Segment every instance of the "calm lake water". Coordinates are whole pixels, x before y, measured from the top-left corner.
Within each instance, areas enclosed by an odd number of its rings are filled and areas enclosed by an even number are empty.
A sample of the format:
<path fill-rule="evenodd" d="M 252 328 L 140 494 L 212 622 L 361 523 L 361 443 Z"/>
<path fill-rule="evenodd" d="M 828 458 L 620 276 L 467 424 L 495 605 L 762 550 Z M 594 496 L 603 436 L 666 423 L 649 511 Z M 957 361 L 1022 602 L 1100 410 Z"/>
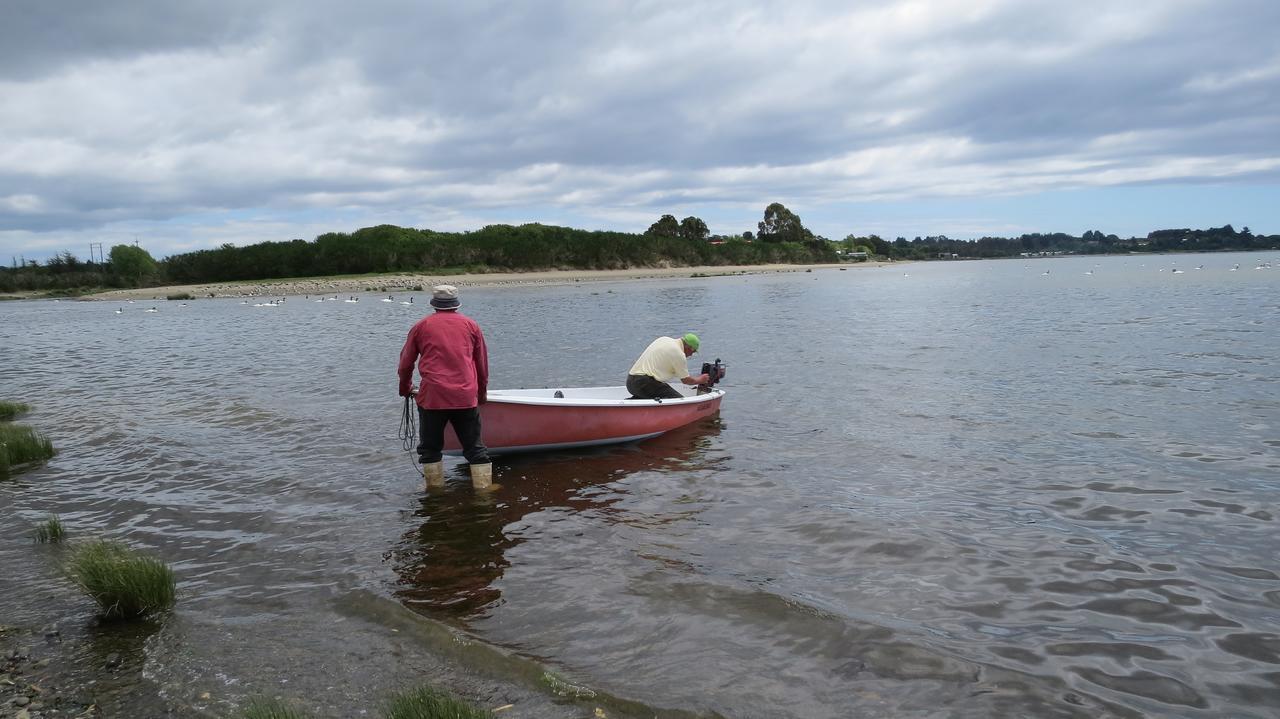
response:
<path fill-rule="evenodd" d="M 567 682 L 657 709 L 738 717 L 1277 717 L 1280 695 L 1280 252 L 926 263 L 876 269 L 531 287 L 463 288 L 463 309 L 487 331 L 494 388 L 619 385 L 632 361 L 654 336 L 699 331 L 703 349 L 690 365 L 720 357 L 729 365 L 720 417 L 646 443 L 605 450 L 498 459 L 495 494 L 478 498 L 458 464 L 445 491 L 428 493 L 399 442 L 395 363 L 407 329 L 427 309 L 365 295 L 357 304 L 290 297 L 282 307 L 255 307 L 236 300 L 0 303 L 0 397 L 35 405 L 23 421 L 46 433 L 61 453 L 46 466 L 0 483 L 0 623 L 48 624 L 91 635 L 92 607 L 56 575 L 56 550 L 23 536 L 47 514 L 58 513 L 74 535 L 108 534 L 159 554 L 180 574 L 180 602 L 172 615 L 140 640 L 146 676 L 162 693 L 224 712 L 255 693 L 307 698 L 322 716 L 357 716 L 366 701 L 406 682 L 554 673 Z M 589 704 L 518 704 L 509 716 L 590 716 Z M 409 630 L 410 611 L 454 632 Z M 444 665 L 430 663 L 452 643 L 469 647 Z"/>

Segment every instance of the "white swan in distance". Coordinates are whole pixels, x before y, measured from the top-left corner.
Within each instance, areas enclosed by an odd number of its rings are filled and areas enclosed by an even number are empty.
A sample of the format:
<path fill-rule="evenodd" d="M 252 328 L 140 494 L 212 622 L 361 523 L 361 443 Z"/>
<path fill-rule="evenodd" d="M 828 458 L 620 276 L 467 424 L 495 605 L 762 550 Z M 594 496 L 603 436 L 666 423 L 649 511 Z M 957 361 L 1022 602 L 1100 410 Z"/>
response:
<path fill-rule="evenodd" d="M 118 308 L 113 312 L 116 314 L 122 314 L 123 312 L 123 308 Z"/>

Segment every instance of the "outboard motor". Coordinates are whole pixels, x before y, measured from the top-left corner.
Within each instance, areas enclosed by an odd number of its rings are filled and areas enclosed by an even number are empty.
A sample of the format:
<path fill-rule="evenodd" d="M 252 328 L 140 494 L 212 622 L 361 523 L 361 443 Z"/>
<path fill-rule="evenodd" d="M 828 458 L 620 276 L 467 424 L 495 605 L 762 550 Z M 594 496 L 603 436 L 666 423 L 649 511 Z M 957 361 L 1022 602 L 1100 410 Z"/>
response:
<path fill-rule="evenodd" d="M 714 363 L 704 362 L 700 373 L 708 375 L 708 381 L 698 386 L 698 394 L 709 392 L 714 387 L 716 383 L 725 377 L 727 365 L 722 363 L 720 358 L 716 358 Z"/>

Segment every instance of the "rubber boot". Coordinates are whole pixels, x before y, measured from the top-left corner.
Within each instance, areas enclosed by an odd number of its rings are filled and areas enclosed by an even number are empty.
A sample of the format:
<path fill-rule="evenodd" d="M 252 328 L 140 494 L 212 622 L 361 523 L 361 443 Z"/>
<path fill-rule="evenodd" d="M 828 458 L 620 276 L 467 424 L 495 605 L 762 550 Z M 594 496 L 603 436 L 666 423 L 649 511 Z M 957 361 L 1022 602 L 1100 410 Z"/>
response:
<path fill-rule="evenodd" d="M 489 488 L 492 484 L 492 463 L 485 463 L 483 464 L 470 464 L 470 471 L 473 487 L 477 490 L 484 490 Z"/>
<path fill-rule="evenodd" d="M 424 478 L 428 488 L 437 488 L 444 487 L 445 483 L 443 461 L 438 461 L 433 463 L 424 463 L 422 466 Z"/>

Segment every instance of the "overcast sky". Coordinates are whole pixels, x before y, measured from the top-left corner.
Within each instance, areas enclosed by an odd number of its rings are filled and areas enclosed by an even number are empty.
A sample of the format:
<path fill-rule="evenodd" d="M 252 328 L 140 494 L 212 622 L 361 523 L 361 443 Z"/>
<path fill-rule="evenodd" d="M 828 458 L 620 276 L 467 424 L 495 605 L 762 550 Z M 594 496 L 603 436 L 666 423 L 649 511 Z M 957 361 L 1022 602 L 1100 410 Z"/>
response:
<path fill-rule="evenodd" d="M 383 223 L 440 230 L 473 230 L 488 224 L 533 222 L 640 233 L 663 214 L 700 216 L 717 235 L 754 230 L 767 204 L 781 201 L 819 235 L 980 236 L 1097 229 L 1127 237 L 1170 227 L 1248 226 L 1257 233 L 1280 233 L 1280 3 L 1276 0 L 926 0 L 893 2 L 715 1 L 378 1 L 5 0 L 0 5 L 0 260 L 43 258 L 65 249 L 88 260 L 90 243 L 138 243 L 158 258 L 193 249 L 300 238 Z"/>

